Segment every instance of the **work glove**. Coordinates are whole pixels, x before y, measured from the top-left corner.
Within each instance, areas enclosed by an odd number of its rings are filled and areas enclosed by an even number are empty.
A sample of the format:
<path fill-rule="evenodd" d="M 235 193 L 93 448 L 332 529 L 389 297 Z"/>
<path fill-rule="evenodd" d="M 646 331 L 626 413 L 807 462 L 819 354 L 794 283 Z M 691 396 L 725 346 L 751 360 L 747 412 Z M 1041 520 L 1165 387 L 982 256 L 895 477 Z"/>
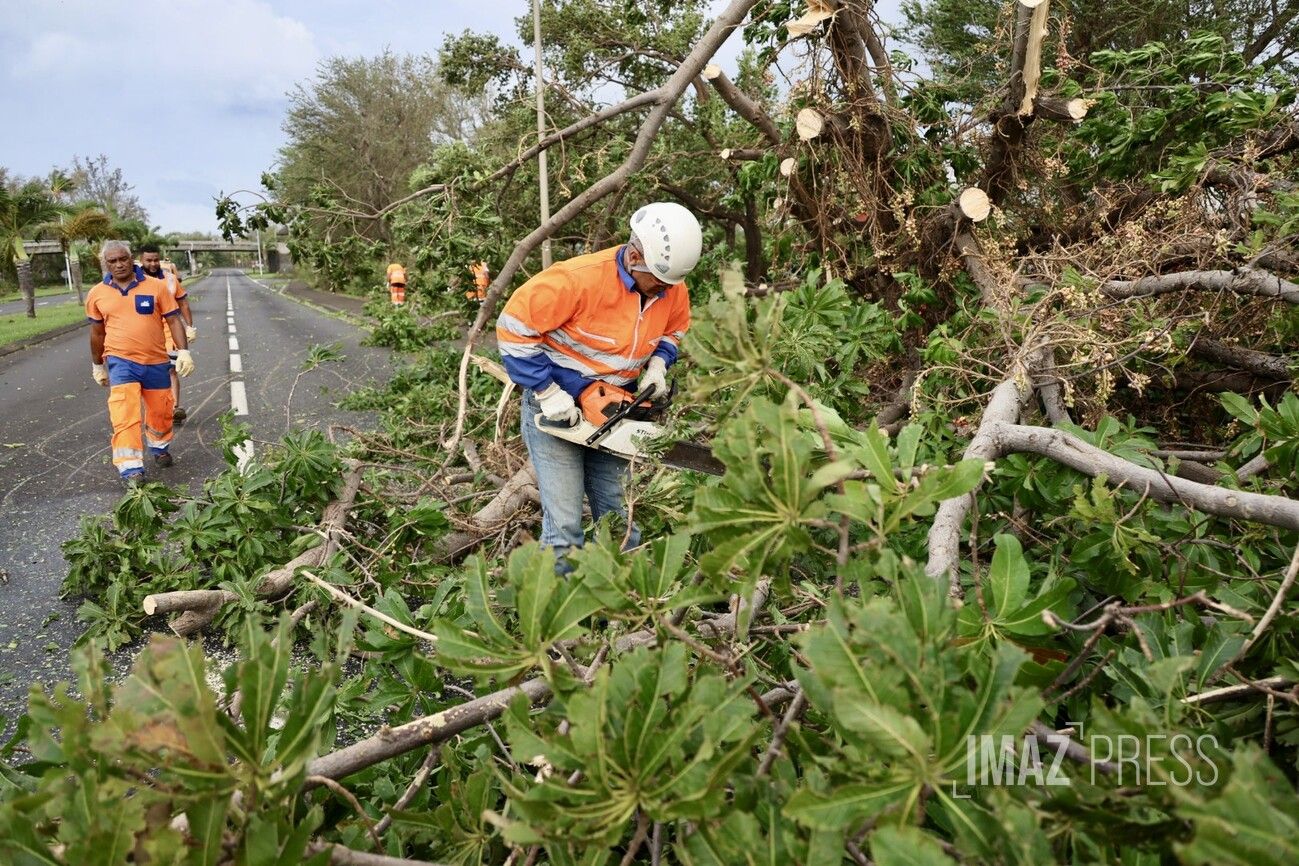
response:
<path fill-rule="evenodd" d="M 109 376 L 105 365 L 92 363 L 92 377 L 97 384 L 101 386 L 108 386 L 109 382 Z"/>
<path fill-rule="evenodd" d="M 192 324 L 186 324 L 184 330 L 185 328 L 186 339 L 188 343 L 193 343 L 196 339 L 198 331 Z"/>
<path fill-rule="evenodd" d="M 195 365 L 191 355 L 188 349 L 179 349 L 177 353 L 177 357 L 175 361 L 175 369 L 179 377 L 186 377 L 194 372 Z"/>
<path fill-rule="evenodd" d="M 543 415 L 547 421 L 571 427 L 580 422 L 580 413 L 572 396 L 557 384 L 552 382 L 546 389 L 535 393 Z"/>
<path fill-rule="evenodd" d="M 666 363 L 662 357 L 656 356 L 651 358 L 641 376 L 638 387 L 638 393 L 650 387 L 654 389 L 648 396 L 651 400 L 657 399 L 667 394 L 669 389 L 666 379 Z"/>

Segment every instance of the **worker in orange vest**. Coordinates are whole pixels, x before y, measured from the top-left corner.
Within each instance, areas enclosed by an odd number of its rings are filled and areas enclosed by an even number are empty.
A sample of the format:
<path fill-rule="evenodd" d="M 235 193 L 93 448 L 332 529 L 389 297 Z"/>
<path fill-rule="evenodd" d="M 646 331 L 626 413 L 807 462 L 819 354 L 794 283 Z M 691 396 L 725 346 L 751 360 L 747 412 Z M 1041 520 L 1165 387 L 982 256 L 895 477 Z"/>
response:
<path fill-rule="evenodd" d="M 699 221 L 688 209 L 674 202 L 653 202 L 638 209 L 630 219 L 628 243 L 553 264 L 515 290 L 497 320 L 497 343 L 509 378 L 522 389 L 522 437 L 532 462 L 542 507 L 541 543 L 557 551 L 559 573 L 571 568 L 563 558 L 569 549 L 584 545 L 583 500 L 588 500 L 594 520 L 612 512 L 625 516 L 623 486 L 629 470 L 627 460 L 541 432 L 533 421 L 539 413 L 549 426 L 575 427 L 584 417 L 577 401 L 604 384 L 656 399 L 668 395 L 667 368 L 677 360 L 679 346 L 691 323 L 690 301 L 684 280 L 700 260 L 703 240 Z M 639 544 L 639 530 L 631 526 L 625 542 L 628 548 Z"/>
<path fill-rule="evenodd" d="M 468 266 L 474 277 L 474 289 L 465 291 L 466 298 L 481 304 L 485 300 L 487 289 L 490 283 L 490 278 L 487 263 L 482 261 Z"/>
<path fill-rule="evenodd" d="M 405 301 L 407 278 L 406 270 L 401 264 L 393 263 L 387 267 L 386 275 L 391 297 L 391 303 L 395 306 L 403 305 Z"/>
<path fill-rule="evenodd" d="M 97 384 L 109 389 L 108 405 L 113 431 L 111 442 L 113 462 L 124 482 L 135 485 L 143 480 L 145 446 L 152 455 L 156 466 L 165 468 L 174 464 L 169 449 L 172 440 L 174 400 L 170 387 L 171 364 L 162 331 L 165 322 L 178 349 L 174 367 L 180 377 L 190 376 L 194 369 L 178 301 L 164 281 L 147 275 L 143 269 L 134 266 L 129 245 L 122 241 L 107 241 L 101 250 L 101 260 L 107 271 L 103 281 L 91 289 L 84 304 L 89 321 L 92 376 Z M 141 402 L 144 406 L 143 426 L 141 422 Z"/>
<path fill-rule="evenodd" d="M 143 244 L 139 252 L 139 260 L 146 275 L 166 282 L 169 290 L 176 300 L 181 312 L 181 323 L 185 331 L 188 343 L 192 345 L 197 336 L 197 331 L 193 324 L 193 316 L 186 293 L 179 278 L 174 264 L 161 258 L 161 248 L 155 244 Z M 180 405 L 180 381 L 174 365 L 177 351 L 170 332 L 169 323 L 164 323 L 163 330 L 167 351 L 173 366 L 171 372 L 171 388 L 174 402 L 173 419 L 178 425 L 187 419 L 187 411 Z"/>

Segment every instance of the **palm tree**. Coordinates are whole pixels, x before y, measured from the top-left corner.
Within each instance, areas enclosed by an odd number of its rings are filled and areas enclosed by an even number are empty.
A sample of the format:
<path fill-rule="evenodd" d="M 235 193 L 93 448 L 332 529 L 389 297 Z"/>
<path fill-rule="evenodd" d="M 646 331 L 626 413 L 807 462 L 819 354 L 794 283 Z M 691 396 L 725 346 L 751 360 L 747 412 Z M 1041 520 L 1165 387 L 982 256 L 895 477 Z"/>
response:
<path fill-rule="evenodd" d="M 54 238 L 59 241 L 69 268 L 69 274 L 76 291 L 79 302 L 84 301 L 80 256 L 71 252 L 74 242 L 100 240 L 109 236 L 114 226 L 112 218 L 93 204 L 85 203 L 66 214 L 61 214 L 58 222 L 45 223 L 36 230 L 39 238 Z"/>
<path fill-rule="evenodd" d="M 115 237 L 125 241 L 131 246 L 132 250 L 138 250 L 139 246 L 149 241 L 153 234 L 149 226 L 144 222 L 138 219 L 116 219 L 113 223 L 112 232 Z"/>
<path fill-rule="evenodd" d="M 30 260 L 23 246 L 25 238 L 42 224 L 52 221 L 60 213 L 60 208 L 51 196 L 47 188 L 39 182 L 30 182 L 15 190 L 0 186 L 0 263 L 13 265 L 17 273 L 19 287 L 27 302 L 27 317 L 35 318 L 35 291 Z"/>

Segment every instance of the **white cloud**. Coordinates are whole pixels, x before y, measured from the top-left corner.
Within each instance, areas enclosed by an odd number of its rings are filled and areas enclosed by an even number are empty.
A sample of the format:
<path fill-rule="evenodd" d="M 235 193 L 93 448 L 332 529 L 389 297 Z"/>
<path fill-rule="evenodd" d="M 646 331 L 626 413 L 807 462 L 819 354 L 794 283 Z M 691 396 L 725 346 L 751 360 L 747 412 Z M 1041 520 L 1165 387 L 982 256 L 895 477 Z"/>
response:
<path fill-rule="evenodd" d="M 304 23 L 278 13 L 263 0 L 227 0 L 218 4 L 207 0 L 70 1 L 29 3 L 23 14 L 7 21 L 8 70 L 15 80 L 33 85 L 76 82 L 88 86 L 92 96 L 104 97 L 121 90 L 129 97 L 153 91 L 159 99 L 199 100 L 225 105 L 280 99 L 295 81 L 310 75 L 320 54 L 314 38 Z"/>

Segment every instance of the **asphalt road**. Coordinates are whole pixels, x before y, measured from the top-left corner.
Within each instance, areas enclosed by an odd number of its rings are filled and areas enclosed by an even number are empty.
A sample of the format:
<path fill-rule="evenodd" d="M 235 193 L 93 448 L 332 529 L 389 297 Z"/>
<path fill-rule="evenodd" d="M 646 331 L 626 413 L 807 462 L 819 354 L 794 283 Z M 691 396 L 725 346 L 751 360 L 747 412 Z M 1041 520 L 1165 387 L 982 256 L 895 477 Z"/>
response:
<path fill-rule="evenodd" d="M 59 545 L 75 535 L 81 515 L 108 513 L 123 493 L 110 461 L 106 392 L 91 379 L 87 330 L 79 330 L 0 359 L 0 715 L 12 720 L 24 706 L 29 684 L 70 679 L 66 650 L 80 632 L 75 615 L 77 603 L 57 598 L 66 569 Z M 159 471 L 145 458 L 149 478 L 197 489 L 202 480 L 225 469 L 217 444 L 220 433 L 219 415 L 231 409 L 240 382 L 247 397 L 248 414 L 240 419 L 252 427 L 255 452 L 280 438 L 288 429 L 325 428 L 331 423 L 366 424 L 369 418 L 337 409 L 333 404 L 356 385 L 387 380 L 394 363 L 387 350 L 358 346 L 366 333 L 355 325 L 297 303 L 234 270 L 218 270 L 187 288 L 199 335 L 193 348 L 197 371 L 182 382 L 181 404 L 189 410 L 189 420 L 177 430 L 172 449 L 176 465 Z M 298 376 L 311 346 L 336 343 L 346 358 Z M 229 332 L 227 301 L 233 305 L 234 334 Z"/>

